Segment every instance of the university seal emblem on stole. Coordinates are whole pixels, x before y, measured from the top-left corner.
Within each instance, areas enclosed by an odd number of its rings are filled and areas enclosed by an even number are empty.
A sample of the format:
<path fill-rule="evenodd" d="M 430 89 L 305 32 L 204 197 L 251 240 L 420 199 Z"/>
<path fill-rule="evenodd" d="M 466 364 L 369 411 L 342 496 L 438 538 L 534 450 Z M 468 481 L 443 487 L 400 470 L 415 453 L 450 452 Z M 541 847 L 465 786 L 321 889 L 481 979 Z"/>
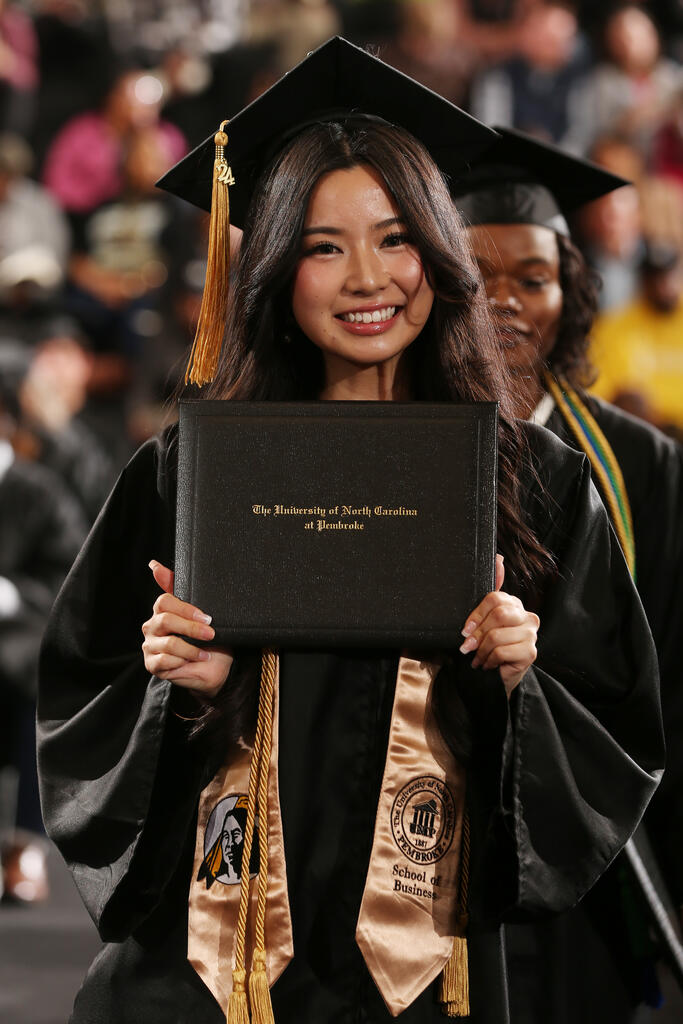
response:
<path fill-rule="evenodd" d="M 450 847 L 454 837 L 457 818 L 455 800 L 447 784 L 442 780 L 432 776 L 424 775 L 413 779 L 401 788 L 394 800 L 391 812 L 391 824 L 393 837 L 400 851 L 416 865 L 431 865 L 442 859 Z"/>

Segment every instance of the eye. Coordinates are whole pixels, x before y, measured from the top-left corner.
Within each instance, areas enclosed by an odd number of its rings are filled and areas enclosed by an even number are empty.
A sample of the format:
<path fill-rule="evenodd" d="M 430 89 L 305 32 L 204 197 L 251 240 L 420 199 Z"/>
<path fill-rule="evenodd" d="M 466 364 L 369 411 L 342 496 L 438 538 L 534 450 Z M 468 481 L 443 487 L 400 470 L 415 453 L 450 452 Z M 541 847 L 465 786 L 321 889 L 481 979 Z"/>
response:
<path fill-rule="evenodd" d="M 402 245 L 411 244 L 411 240 L 409 236 L 406 232 L 393 232 L 386 235 L 382 241 L 381 246 L 388 248 L 397 247 Z"/>
<path fill-rule="evenodd" d="M 321 241 L 310 246 L 303 251 L 303 257 L 314 255 L 330 255 L 340 251 L 339 247 L 333 243 L 328 241 Z"/>
<path fill-rule="evenodd" d="M 537 291 L 542 289 L 548 282 L 547 278 L 532 277 L 520 279 L 520 284 L 526 289 L 530 291 Z"/>

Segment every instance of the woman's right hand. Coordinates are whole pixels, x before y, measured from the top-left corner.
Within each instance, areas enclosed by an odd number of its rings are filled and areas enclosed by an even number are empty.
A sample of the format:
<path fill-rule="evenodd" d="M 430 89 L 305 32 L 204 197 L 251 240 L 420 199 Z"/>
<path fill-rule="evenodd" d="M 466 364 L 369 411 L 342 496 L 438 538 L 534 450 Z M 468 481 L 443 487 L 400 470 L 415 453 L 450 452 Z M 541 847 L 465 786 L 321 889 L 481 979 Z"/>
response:
<path fill-rule="evenodd" d="M 181 601 L 173 595 L 174 573 L 169 569 L 153 559 L 149 564 L 155 579 L 164 592 L 155 601 L 151 618 L 143 624 L 142 631 L 145 638 L 142 647 L 146 669 L 156 677 L 167 680 L 207 698 L 214 698 L 226 682 L 234 660 L 232 652 L 222 647 L 201 648 L 194 646 L 182 637 L 210 640 L 216 635 L 210 624 L 210 617 L 194 606 Z"/>

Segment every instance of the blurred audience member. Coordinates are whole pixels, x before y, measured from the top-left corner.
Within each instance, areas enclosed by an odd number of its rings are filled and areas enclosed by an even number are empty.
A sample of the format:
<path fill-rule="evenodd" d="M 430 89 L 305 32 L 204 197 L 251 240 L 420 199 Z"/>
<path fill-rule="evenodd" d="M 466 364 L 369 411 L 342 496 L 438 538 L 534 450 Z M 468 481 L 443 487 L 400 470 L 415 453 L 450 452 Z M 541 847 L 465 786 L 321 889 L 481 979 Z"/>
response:
<path fill-rule="evenodd" d="M 180 131 L 173 125 L 160 119 L 160 108 L 163 95 L 163 84 L 157 75 L 138 69 L 125 71 L 117 76 L 100 110 L 83 113 L 68 121 L 56 137 L 47 154 L 43 174 L 45 183 L 64 209 L 71 213 L 88 213 L 103 203 L 119 196 L 124 186 L 122 171 L 123 156 L 130 139 L 136 133 L 157 131 L 164 140 L 166 168 L 177 161 L 186 151 L 186 143 Z"/>
<path fill-rule="evenodd" d="M 18 136 L 5 133 L 0 136 L 0 306 L 7 310 L 30 301 L 38 302 L 54 294 L 63 285 L 70 246 L 70 233 L 66 217 L 46 190 L 28 176 L 32 165 L 32 155 L 28 144 Z"/>
<path fill-rule="evenodd" d="M 593 329 L 591 355 L 599 374 L 594 392 L 618 405 L 623 401 L 628 410 L 640 409 L 652 423 L 671 434 L 683 437 L 683 261 L 680 253 L 671 247 L 653 244 L 647 247 L 641 266 L 641 293 L 636 299 L 623 308 L 600 316 Z"/>
<path fill-rule="evenodd" d="M 683 190 L 683 87 L 674 96 L 667 115 L 656 132 L 653 142 L 652 159 L 652 168 L 654 173 L 675 181 Z"/>
<path fill-rule="evenodd" d="M 332 36 L 339 34 L 341 27 L 339 15 L 330 0 L 256 0 L 250 5 L 245 37 L 250 44 L 272 43 L 275 49 L 274 70 L 276 79 L 306 57 L 308 52 L 315 49 Z"/>
<path fill-rule="evenodd" d="M 35 760 L 35 692 L 39 646 L 46 618 L 57 592 L 85 537 L 86 524 L 75 500 L 56 475 L 43 466 L 15 454 L 13 444 L 17 430 L 17 406 L 16 383 L 21 377 L 24 351 L 8 341 L 0 342 L 0 698 L 4 710 L 0 724 L 0 764 L 13 767 L 18 774 L 15 828 L 2 847 L 2 871 L 5 897 L 28 903 L 44 899 L 48 893 L 44 845 Z"/>
<path fill-rule="evenodd" d="M 643 158 L 630 144 L 614 137 L 606 136 L 597 142 L 589 154 L 596 163 L 634 183 L 632 186 L 620 188 L 597 200 L 584 206 L 578 216 L 577 237 L 589 265 L 598 272 L 602 282 L 599 298 L 601 310 L 610 310 L 624 305 L 637 293 L 639 278 L 639 266 L 643 252 L 641 207 L 638 189 L 644 174 Z"/>
<path fill-rule="evenodd" d="M 105 92 L 110 82 L 113 56 L 106 29 L 106 24 L 98 7 L 87 0 L 33 0 L 32 5 L 39 57 L 39 81 L 34 122 L 30 138 L 35 155 L 37 168 L 42 170 L 45 154 L 52 140 L 65 123 L 70 118 L 91 108 Z"/>
<path fill-rule="evenodd" d="M 456 104 L 463 105 L 467 97 L 470 81 L 478 63 L 473 49 L 461 41 L 463 20 L 457 0 L 404 0 L 400 5 L 400 21 L 395 39 L 379 51 L 382 59 Z"/>
<path fill-rule="evenodd" d="M 33 113 L 33 99 L 38 83 L 37 54 L 37 39 L 31 18 L 19 4 L 0 0 L 0 130 L 15 131 L 25 135 L 30 131 Z"/>
<path fill-rule="evenodd" d="M 87 423 L 88 390 L 95 360 L 76 326 L 66 319 L 59 319 L 47 325 L 35 349 L 18 393 L 22 429 L 33 437 L 35 446 L 35 458 L 57 474 L 76 498 L 89 525 L 94 521 L 114 481 L 118 469 Z"/>
<path fill-rule="evenodd" d="M 65 304 L 92 344 L 94 358 L 89 387 L 91 399 L 88 412 L 119 463 L 131 453 L 125 425 L 129 395 L 144 359 L 144 351 L 151 338 L 162 332 L 164 288 L 168 278 L 168 258 L 164 234 L 173 226 L 175 201 L 155 188 L 154 183 L 169 165 L 168 137 L 161 129 L 153 127 L 138 131 L 128 137 L 121 168 L 122 191 L 119 197 L 101 205 L 86 215 L 74 218 L 74 247 Z"/>
<path fill-rule="evenodd" d="M 586 88 L 582 115 L 589 133 L 589 143 L 606 132 L 618 134 L 636 146 L 645 157 L 649 154 L 654 136 L 674 97 L 683 84 L 683 70 L 679 64 L 661 55 L 660 37 L 656 26 L 648 14 L 638 6 L 629 5 L 613 13 L 606 21 L 603 32 L 605 59 L 592 73 Z"/>
<path fill-rule="evenodd" d="M 533 7 L 523 21 L 518 34 L 519 55 L 485 72 L 473 84 L 471 106 L 472 114 L 488 123 L 517 128 L 546 141 L 554 142 L 570 152 L 582 152 L 585 146 L 583 114 L 580 105 L 586 75 L 590 65 L 590 54 L 586 41 L 580 32 L 576 16 L 572 8 L 558 2 L 548 2 Z"/>

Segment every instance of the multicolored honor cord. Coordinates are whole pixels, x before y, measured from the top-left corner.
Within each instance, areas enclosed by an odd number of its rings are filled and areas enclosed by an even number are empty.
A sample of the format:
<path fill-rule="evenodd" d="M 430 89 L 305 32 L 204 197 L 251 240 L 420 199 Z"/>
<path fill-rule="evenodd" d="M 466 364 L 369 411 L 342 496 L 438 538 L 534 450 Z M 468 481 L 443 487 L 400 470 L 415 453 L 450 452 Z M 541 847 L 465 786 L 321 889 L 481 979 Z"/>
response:
<path fill-rule="evenodd" d="M 636 570 L 635 547 L 631 509 L 622 473 L 613 451 L 603 432 L 585 404 L 564 377 L 545 372 L 545 383 L 558 408 L 581 448 L 589 459 L 597 482 L 608 509 L 611 521 L 620 543 L 630 572 L 635 581 Z"/>

